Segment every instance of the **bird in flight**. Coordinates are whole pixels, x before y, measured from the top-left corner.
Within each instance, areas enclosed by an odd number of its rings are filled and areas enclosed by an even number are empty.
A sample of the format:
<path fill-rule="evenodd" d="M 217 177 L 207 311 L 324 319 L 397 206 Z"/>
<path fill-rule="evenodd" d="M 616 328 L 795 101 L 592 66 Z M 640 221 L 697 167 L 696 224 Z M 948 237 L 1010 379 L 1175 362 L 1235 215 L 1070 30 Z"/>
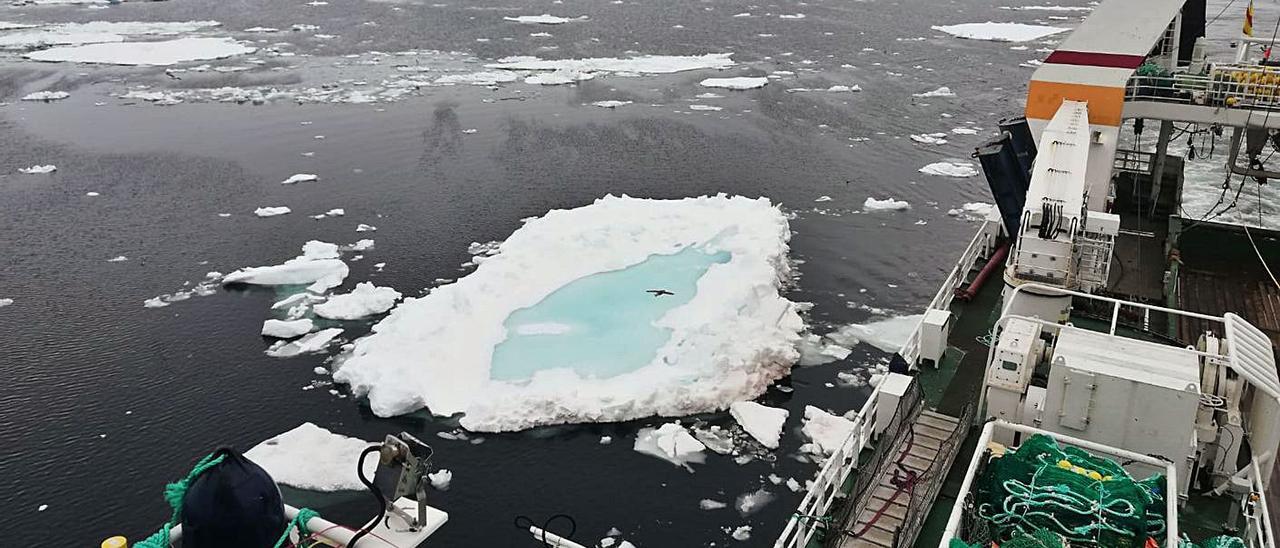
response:
<path fill-rule="evenodd" d="M 664 289 L 651 289 L 645 291 L 650 293 L 656 297 L 670 295 L 674 295 L 674 293 Z"/>

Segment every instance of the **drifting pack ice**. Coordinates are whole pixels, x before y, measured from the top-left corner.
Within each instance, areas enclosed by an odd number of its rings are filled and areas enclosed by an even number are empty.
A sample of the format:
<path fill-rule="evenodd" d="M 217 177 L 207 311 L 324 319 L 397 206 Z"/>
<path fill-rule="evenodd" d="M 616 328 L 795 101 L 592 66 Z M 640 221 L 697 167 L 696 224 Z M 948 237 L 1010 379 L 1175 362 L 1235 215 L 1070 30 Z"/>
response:
<path fill-rule="evenodd" d="M 333 377 L 367 398 L 377 416 L 394 416 L 425 408 L 440 416 L 462 413 L 461 425 L 475 431 L 508 431 L 561 423 L 622 421 L 657 415 L 677 416 L 723 409 L 733 402 L 753 399 L 788 372 L 799 356 L 795 346 L 805 325 L 792 304 L 779 293 L 790 274 L 787 256 L 790 233 L 785 215 L 766 199 L 720 196 L 673 200 L 655 200 L 608 196 L 582 208 L 555 210 L 525 223 L 471 274 L 418 298 L 408 298 L 358 342 Z"/>

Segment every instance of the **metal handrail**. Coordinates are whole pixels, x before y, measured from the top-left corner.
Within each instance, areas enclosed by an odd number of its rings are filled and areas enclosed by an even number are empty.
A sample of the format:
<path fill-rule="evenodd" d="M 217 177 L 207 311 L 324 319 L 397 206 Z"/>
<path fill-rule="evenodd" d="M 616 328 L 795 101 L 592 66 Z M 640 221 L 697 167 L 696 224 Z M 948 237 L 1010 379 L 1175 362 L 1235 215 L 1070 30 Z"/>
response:
<path fill-rule="evenodd" d="M 1254 65 L 1216 65 L 1208 75 L 1197 75 L 1181 73 L 1165 76 L 1133 75 L 1128 81 L 1125 90 L 1125 101 L 1146 101 L 1205 106 L 1227 109 L 1249 109 L 1280 110 L 1280 71 L 1275 67 L 1265 67 Z"/>
<path fill-rule="evenodd" d="M 984 219 L 974 236 L 925 310 L 948 310 L 955 295 L 955 290 L 963 285 L 977 258 L 992 248 L 995 243 L 987 232 L 993 223 L 990 219 Z M 909 364 L 915 364 L 919 354 L 919 337 L 923 321 L 922 317 L 898 353 Z"/>
<path fill-rule="evenodd" d="M 922 392 L 918 381 L 913 377 L 906 391 L 899 401 L 892 418 L 884 430 L 880 432 L 880 441 L 876 446 L 872 456 L 863 467 L 864 473 L 858 475 L 847 502 L 836 512 L 832 514 L 832 521 L 844 525 L 851 516 L 851 512 L 864 506 L 874 490 L 873 482 L 879 479 L 879 471 L 886 459 L 890 458 L 904 427 L 910 429 L 915 416 L 921 408 Z M 838 535 L 831 535 L 826 538 L 825 546 L 839 545 Z"/>
<path fill-rule="evenodd" d="M 1258 511 L 1254 514 L 1263 523 L 1258 530 L 1260 541 L 1256 546 L 1263 548 L 1275 548 L 1275 541 L 1265 489 L 1266 480 L 1256 455 L 1251 460 L 1254 489 L 1258 495 Z"/>

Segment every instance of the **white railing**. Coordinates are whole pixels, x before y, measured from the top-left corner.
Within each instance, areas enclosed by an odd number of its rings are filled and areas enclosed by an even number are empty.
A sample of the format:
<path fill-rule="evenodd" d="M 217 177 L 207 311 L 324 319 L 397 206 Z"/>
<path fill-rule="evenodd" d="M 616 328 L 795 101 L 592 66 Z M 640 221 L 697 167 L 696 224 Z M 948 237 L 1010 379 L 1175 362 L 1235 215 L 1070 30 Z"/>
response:
<path fill-rule="evenodd" d="M 964 540 L 961 524 L 966 508 L 965 500 L 972 487 L 980 466 L 987 458 L 987 449 L 995 428 L 999 428 L 1028 435 L 1035 434 L 1044 434 L 1063 444 L 1070 445 L 1096 453 L 1103 453 L 1126 460 L 1144 464 L 1164 471 L 1166 484 L 1165 496 L 1166 535 L 1165 546 L 1179 546 L 1177 508 L 1178 501 L 1177 490 L 1177 470 L 1175 464 L 1152 457 L 1082 439 L 1051 432 L 1025 425 L 1010 423 L 997 418 L 984 426 L 966 473 L 944 531 L 939 548 L 947 548 L 954 537 Z"/>
<path fill-rule="evenodd" d="M 880 402 L 882 382 L 876 388 L 853 419 L 854 427 L 849 437 L 832 453 L 819 470 L 805 496 L 774 545 L 775 548 L 803 548 L 807 546 L 827 516 L 832 503 L 842 493 L 842 489 L 850 474 L 857 468 L 859 455 L 870 441 L 875 428 Z"/>
<path fill-rule="evenodd" d="M 1197 75 L 1181 73 L 1164 76 L 1133 75 L 1126 84 L 1125 101 L 1150 101 L 1205 106 L 1223 109 L 1247 109 L 1280 110 L 1280 68 L 1255 65 L 1216 65 L 1208 75 Z"/>
<path fill-rule="evenodd" d="M 1248 540 L 1250 548 L 1275 548 L 1275 541 L 1267 499 L 1265 487 L 1267 482 L 1258 458 L 1255 456 L 1251 459 L 1253 490 L 1258 502 L 1255 511 L 1249 516 L 1250 520 L 1257 522 L 1248 528 L 1250 532 Z"/>
<path fill-rule="evenodd" d="M 925 310 L 948 310 L 955 295 L 955 290 L 962 286 L 978 258 L 989 253 L 995 242 L 990 230 L 995 222 L 985 218 L 971 241 Z M 919 356 L 920 329 L 923 322 L 923 316 L 899 351 L 906 362 L 914 366 Z"/>

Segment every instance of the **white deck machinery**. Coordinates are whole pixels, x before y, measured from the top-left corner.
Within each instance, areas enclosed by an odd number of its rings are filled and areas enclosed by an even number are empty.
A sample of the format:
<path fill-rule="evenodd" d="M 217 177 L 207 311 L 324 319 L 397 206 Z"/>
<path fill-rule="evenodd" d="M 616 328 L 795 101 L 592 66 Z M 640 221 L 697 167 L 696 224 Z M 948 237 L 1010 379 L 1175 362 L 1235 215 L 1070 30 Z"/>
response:
<path fill-rule="evenodd" d="M 1063 443 L 1120 460 L 1134 475 L 1167 465 L 1171 512 L 1192 498 L 1230 495 L 1233 507 L 1225 516 L 1227 529 L 1240 531 L 1249 546 L 1275 546 L 1265 508 L 1265 491 L 1269 483 L 1271 464 L 1280 440 L 1280 381 L 1270 340 L 1263 332 L 1232 312 L 1218 317 L 1109 298 L 1042 284 L 1024 283 L 1008 292 L 1003 313 L 992 332 L 997 334 L 989 349 L 980 409 L 992 424 L 984 432 L 960 496 L 963 501 L 981 464 L 991 457 L 991 448 L 1017 447 L 1030 433 L 1043 433 Z M 1162 313 L 1204 320 L 1213 331 L 1201 336 L 1198 346 L 1185 348 L 1161 342 L 1140 330 L 1119 326 L 1119 318 L 1126 307 L 1141 313 Z M 1019 313 L 1034 308 L 1023 305 L 1022 299 L 1043 300 L 1044 295 L 1111 307 L 1110 323 L 1097 322 L 1092 329 Z M 961 504 L 957 506 L 944 539 L 967 537 L 960 529 Z M 1177 526 L 1177 513 L 1170 514 L 1168 523 Z"/>

